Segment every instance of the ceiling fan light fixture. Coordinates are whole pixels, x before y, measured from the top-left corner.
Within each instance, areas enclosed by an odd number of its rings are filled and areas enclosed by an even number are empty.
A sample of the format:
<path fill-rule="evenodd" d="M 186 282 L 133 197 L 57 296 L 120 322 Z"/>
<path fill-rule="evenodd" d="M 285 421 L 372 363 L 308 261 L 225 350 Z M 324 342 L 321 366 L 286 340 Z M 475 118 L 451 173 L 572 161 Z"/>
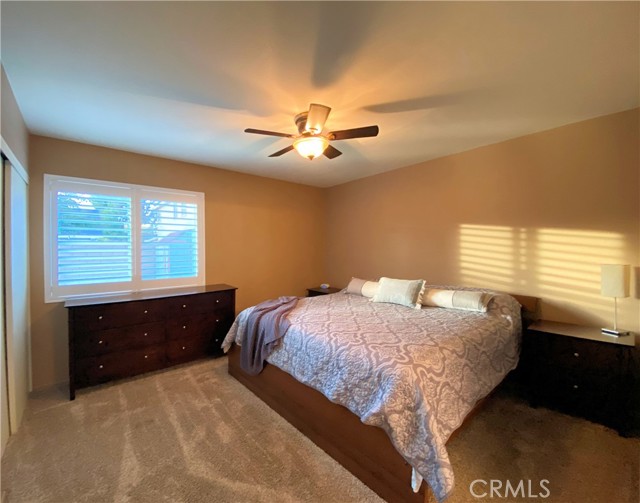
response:
<path fill-rule="evenodd" d="M 328 139 L 322 136 L 303 136 L 298 138 L 293 142 L 293 146 L 298 153 L 303 157 L 312 160 L 323 154 L 329 143 Z"/>
<path fill-rule="evenodd" d="M 250 128 L 244 130 L 248 133 L 280 137 L 293 138 L 293 143 L 286 147 L 268 156 L 272 158 L 279 157 L 293 150 L 297 151 L 302 157 L 312 160 L 322 155 L 331 160 L 343 154 L 329 143 L 334 140 L 346 140 L 358 138 L 373 137 L 378 135 L 379 131 L 378 125 L 334 131 L 325 131 L 324 126 L 332 108 L 323 105 L 311 103 L 308 111 L 299 113 L 295 116 L 294 121 L 298 130 L 298 135 Z"/>

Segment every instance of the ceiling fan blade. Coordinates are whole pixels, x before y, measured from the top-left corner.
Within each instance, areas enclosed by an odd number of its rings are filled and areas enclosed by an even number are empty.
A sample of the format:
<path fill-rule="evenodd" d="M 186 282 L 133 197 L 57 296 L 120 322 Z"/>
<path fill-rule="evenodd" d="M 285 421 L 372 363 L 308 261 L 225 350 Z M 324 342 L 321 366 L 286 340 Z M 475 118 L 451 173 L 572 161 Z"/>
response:
<path fill-rule="evenodd" d="M 326 149 L 325 149 L 323 153 L 327 158 L 332 159 L 341 155 L 342 155 L 342 152 L 330 145 L 328 145 Z"/>
<path fill-rule="evenodd" d="M 272 136 L 285 137 L 293 137 L 294 135 L 282 133 L 263 130 L 248 128 L 243 131 L 247 133 L 248 133 L 264 135 Z"/>
<path fill-rule="evenodd" d="M 309 107 L 305 129 L 309 132 L 317 134 L 321 133 L 327 119 L 331 110 L 331 108 L 327 106 L 312 103 Z"/>
<path fill-rule="evenodd" d="M 379 131 L 379 127 L 377 125 L 371 126 L 357 128 L 338 131 L 333 131 L 329 137 L 333 140 L 341 140 L 358 138 L 367 137 L 374 137 L 378 135 Z"/>
<path fill-rule="evenodd" d="M 270 155 L 267 157 L 277 157 L 282 155 L 294 149 L 295 148 L 291 145 Z"/>

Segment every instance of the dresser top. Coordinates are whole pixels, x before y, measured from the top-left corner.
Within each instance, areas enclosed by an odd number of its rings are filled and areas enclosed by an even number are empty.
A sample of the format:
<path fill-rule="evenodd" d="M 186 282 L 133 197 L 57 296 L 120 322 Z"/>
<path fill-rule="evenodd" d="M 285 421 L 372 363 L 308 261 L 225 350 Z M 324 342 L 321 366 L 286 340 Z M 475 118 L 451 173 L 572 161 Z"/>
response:
<path fill-rule="evenodd" d="M 209 285 L 176 288 L 158 289 L 132 293 L 90 296 L 67 300 L 64 305 L 65 308 L 104 304 L 123 302 L 128 302 L 178 296 L 198 294 L 234 290 L 238 288 L 225 284 L 213 284 Z"/>
<path fill-rule="evenodd" d="M 539 320 L 528 327 L 528 331 L 533 331 L 560 335 L 590 340 L 607 343 L 635 347 L 635 333 L 628 335 L 619 337 L 603 334 L 600 328 L 577 325 L 559 322 Z"/>

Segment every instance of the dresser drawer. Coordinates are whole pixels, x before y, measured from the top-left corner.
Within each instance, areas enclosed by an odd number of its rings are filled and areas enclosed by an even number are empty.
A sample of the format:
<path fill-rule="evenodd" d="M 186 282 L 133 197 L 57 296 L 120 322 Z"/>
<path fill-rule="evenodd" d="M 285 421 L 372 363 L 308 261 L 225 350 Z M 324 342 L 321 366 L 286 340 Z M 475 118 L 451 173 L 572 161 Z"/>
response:
<path fill-rule="evenodd" d="M 550 372 L 538 381 L 537 397 L 539 402 L 568 413 L 609 424 L 616 421 L 623 411 L 621 407 L 625 399 L 625 389 L 620 387 L 620 382 L 614 378 L 595 379 L 576 372 L 569 371 L 556 373 Z"/>
<path fill-rule="evenodd" d="M 557 398 L 562 401 L 567 399 L 578 393 L 588 393 L 599 399 L 605 394 L 606 384 L 605 382 L 592 379 L 577 371 L 566 370 L 555 367 L 542 365 L 536 378 L 537 386 L 540 392 L 547 396 Z"/>
<path fill-rule="evenodd" d="M 75 329 L 77 333 L 84 333 L 151 322 L 163 320 L 166 307 L 163 302 L 153 301 L 135 301 L 137 302 L 101 304 L 74 308 L 73 312 Z"/>
<path fill-rule="evenodd" d="M 204 335 L 210 338 L 217 334 L 229 329 L 229 321 L 231 317 L 229 313 L 219 312 L 211 314 L 202 314 L 176 320 L 169 321 L 166 328 L 168 340 L 172 340 L 193 337 L 197 335 Z"/>
<path fill-rule="evenodd" d="M 163 344 L 165 339 L 165 327 L 163 322 L 155 322 L 125 327 L 92 332 L 87 333 L 76 341 L 76 357 L 82 358 L 88 356 L 95 356 L 108 353 L 130 349 L 142 348 L 150 346 Z"/>
<path fill-rule="evenodd" d="M 222 343 L 228 331 L 228 327 L 225 330 L 215 333 L 212 339 L 211 348 L 211 354 L 222 356 L 223 354 Z"/>
<path fill-rule="evenodd" d="M 212 338 L 204 336 L 197 336 L 176 340 L 172 340 L 167 343 L 167 360 L 169 364 L 177 364 L 203 357 L 214 351 Z"/>
<path fill-rule="evenodd" d="M 75 375 L 77 382 L 80 386 L 87 386 L 135 375 L 159 369 L 165 367 L 165 349 L 161 347 L 150 347 L 150 348 L 131 350 L 84 358 L 79 358 L 76 362 Z"/>
<path fill-rule="evenodd" d="M 579 370 L 579 371 L 592 374 L 599 374 L 618 371 L 620 367 L 620 359 L 622 354 L 619 348 L 609 344 L 577 339 L 572 337 L 552 336 L 550 342 L 550 346 L 546 357 L 551 365 L 562 368 Z"/>
<path fill-rule="evenodd" d="M 227 310 L 234 307 L 234 291 L 228 292 L 217 292 L 198 295 L 191 295 L 176 297 L 172 298 L 168 308 L 173 316 L 182 316 L 195 314 L 208 313 L 220 310 Z"/>

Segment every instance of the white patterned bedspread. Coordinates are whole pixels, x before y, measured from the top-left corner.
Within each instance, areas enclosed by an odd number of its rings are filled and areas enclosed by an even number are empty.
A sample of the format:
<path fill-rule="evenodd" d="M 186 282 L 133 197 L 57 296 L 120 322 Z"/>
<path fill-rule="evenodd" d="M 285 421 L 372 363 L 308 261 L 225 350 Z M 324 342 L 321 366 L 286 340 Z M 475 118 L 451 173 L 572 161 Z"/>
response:
<path fill-rule="evenodd" d="M 429 484 L 438 500 L 443 501 L 453 488 L 454 477 L 445 444 L 452 432 L 458 428 L 477 402 L 495 388 L 518 361 L 521 336 L 520 305 L 510 296 L 501 293 L 494 296 L 486 313 L 429 307 L 418 310 L 394 304 L 374 303 L 363 296 L 341 293 L 301 299 L 289 316 L 292 325 L 280 344 L 267 360 L 305 384 L 319 391 L 332 401 L 345 406 L 367 424 L 384 428 L 400 454 Z M 234 341 L 242 345 L 247 316 L 252 307 L 239 313 L 223 344 L 226 351 Z"/>

